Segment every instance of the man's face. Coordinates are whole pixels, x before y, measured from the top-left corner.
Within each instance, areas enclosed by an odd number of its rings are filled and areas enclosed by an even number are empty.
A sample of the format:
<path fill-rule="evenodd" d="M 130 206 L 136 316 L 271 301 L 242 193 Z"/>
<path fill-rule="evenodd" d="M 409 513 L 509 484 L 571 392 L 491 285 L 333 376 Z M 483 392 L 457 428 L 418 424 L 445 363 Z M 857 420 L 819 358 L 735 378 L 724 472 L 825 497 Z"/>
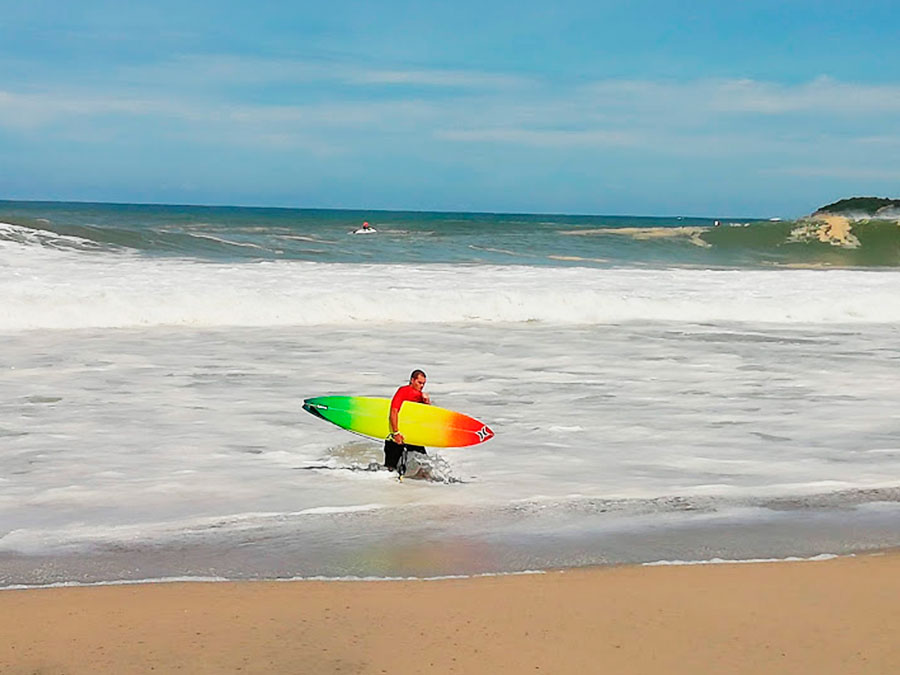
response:
<path fill-rule="evenodd" d="M 421 392 L 424 388 L 426 382 L 426 378 L 422 375 L 418 375 L 417 377 L 411 379 L 410 382 L 411 386 L 417 391 Z"/>

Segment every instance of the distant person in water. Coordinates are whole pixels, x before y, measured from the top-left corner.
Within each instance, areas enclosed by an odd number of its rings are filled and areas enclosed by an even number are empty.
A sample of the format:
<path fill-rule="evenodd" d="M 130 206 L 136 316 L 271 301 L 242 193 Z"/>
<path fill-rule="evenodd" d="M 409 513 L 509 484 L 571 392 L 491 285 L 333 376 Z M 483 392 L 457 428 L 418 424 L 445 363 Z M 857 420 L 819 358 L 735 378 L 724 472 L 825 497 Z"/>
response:
<path fill-rule="evenodd" d="M 372 228 L 368 222 L 364 222 L 362 225 L 362 229 L 364 230 L 368 230 Z"/>
<path fill-rule="evenodd" d="M 404 437 L 399 427 L 399 412 L 404 402 L 409 401 L 427 404 L 431 404 L 430 397 L 423 390 L 426 383 L 426 375 L 422 370 L 416 369 L 410 375 L 409 383 L 398 388 L 391 401 L 389 415 L 389 427 L 390 433 L 384 444 L 385 467 L 392 470 L 396 469 L 402 478 L 406 469 L 406 453 L 410 452 L 427 453 L 424 447 L 406 444 Z"/>

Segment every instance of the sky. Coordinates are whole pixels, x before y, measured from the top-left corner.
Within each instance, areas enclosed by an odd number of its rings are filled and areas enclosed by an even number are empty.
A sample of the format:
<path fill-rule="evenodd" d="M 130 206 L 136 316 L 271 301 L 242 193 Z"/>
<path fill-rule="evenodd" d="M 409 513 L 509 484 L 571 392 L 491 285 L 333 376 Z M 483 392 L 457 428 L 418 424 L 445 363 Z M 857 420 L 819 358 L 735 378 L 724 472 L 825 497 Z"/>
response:
<path fill-rule="evenodd" d="M 849 195 L 900 196 L 900 11 L 895 1 L 736 1 L 730 2 L 463 0 L 445 3 L 397 1 L 158 0 L 133 4 L 100 0 L 0 0 L 0 199 L 587 214 L 793 217 Z"/>

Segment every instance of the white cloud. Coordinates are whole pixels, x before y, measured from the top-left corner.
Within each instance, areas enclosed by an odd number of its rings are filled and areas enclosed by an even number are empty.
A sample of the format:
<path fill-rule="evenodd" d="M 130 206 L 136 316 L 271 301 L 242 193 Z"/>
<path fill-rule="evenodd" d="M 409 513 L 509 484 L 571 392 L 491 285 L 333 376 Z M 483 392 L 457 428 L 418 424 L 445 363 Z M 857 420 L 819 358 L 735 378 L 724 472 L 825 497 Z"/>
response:
<path fill-rule="evenodd" d="M 415 85 L 431 87 L 446 87 L 476 89 L 481 88 L 506 89 L 528 86 L 533 82 L 525 78 L 497 74 L 450 70 L 409 70 L 396 69 L 392 70 L 351 70 L 344 73 L 345 81 L 363 84 L 408 85 Z"/>
<path fill-rule="evenodd" d="M 162 113 L 171 112 L 171 107 L 163 102 L 154 100 L 85 93 L 20 93 L 0 90 L 0 125 L 24 129 L 37 128 L 61 119 L 76 117 L 88 117 L 113 114 L 128 115 L 157 115 Z"/>
<path fill-rule="evenodd" d="M 298 128 L 351 128 L 382 127 L 387 124 L 410 123 L 430 118 L 437 106 L 424 101 L 402 99 L 393 101 L 318 103 L 294 105 L 279 105 L 232 103 L 220 104 L 203 98 L 106 96 L 98 94 L 59 91 L 52 93 L 20 93 L 0 90 L 0 126 L 23 129 L 35 129 L 54 124 L 63 124 L 76 120 L 114 116 L 129 117 L 165 118 L 205 126 L 213 125 L 239 127 L 262 126 L 284 126 Z"/>
<path fill-rule="evenodd" d="M 900 112 L 900 85 L 873 85 L 839 82 L 827 77 L 820 77 L 809 82 L 793 86 L 747 80 L 734 80 L 721 83 L 717 88 L 714 103 L 720 110 L 738 112 L 756 112 L 766 114 L 781 114 L 795 112 L 812 112 L 863 115 Z"/>
<path fill-rule="evenodd" d="M 592 83 L 583 87 L 584 95 L 598 105 L 614 109 L 628 109 L 644 111 L 667 111 L 678 114 L 683 110 L 706 117 L 710 112 L 731 113 L 754 113 L 768 115 L 779 115 L 797 112 L 864 115 L 900 112 L 900 85 L 872 85 L 840 82 L 827 77 L 820 77 L 811 81 L 793 85 L 745 79 L 710 79 L 681 82 L 671 81 L 613 80 Z"/>
<path fill-rule="evenodd" d="M 798 166 L 774 168 L 764 172 L 770 174 L 812 178 L 832 178 L 869 181 L 900 181 L 900 168 L 889 168 L 857 167 L 838 164 L 823 166 Z"/>
<path fill-rule="evenodd" d="M 218 115 L 241 124 L 281 124 L 328 128 L 342 127 L 349 128 L 381 127 L 398 123 L 417 124 L 433 117 L 438 106 L 427 101 L 402 99 L 393 101 L 316 103 L 299 105 L 254 105 L 244 104 L 225 107 Z"/>
<path fill-rule="evenodd" d="M 492 128 L 488 129 L 458 130 L 443 130 L 436 132 L 436 137 L 453 141 L 500 143 L 544 147 L 627 146 L 641 144 L 640 138 L 632 133 L 621 131 L 592 130 L 527 129 L 523 128 Z"/>
<path fill-rule="evenodd" d="M 876 135 L 859 137 L 855 140 L 859 143 L 870 146 L 875 146 L 876 149 L 886 146 L 896 146 L 900 145 L 900 130 L 896 135 Z"/>
<path fill-rule="evenodd" d="M 324 153 L 352 148 L 353 143 L 394 143 L 402 136 L 411 147 L 432 139 L 463 144 L 502 144 L 533 148 L 634 148 L 683 156 L 746 156 L 764 153 L 814 152 L 822 143 L 869 145 L 896 143 L 900 128 L 900 86 L 842 83 L 825 77 L 794 85 L 744 79 L 687 81 L 607 80 L 583 84 L 568 84 L 473 71 L 437 69 L 397 69 L 279 59 L 191 56 L 156 64 L 119 70 L 101 87 L 32 85 L 28 91 L 0 91 L 0 126 L 19 129 L 78 127 L 89 135 L 89 126 L 107 127 L 118 119 L 139 118 L 149 132 L 175 125 L 189 142 L 192 130 L 198 138 L 218 137 L 223 144 L 265 143 L 266 147 L 300 145 Z M 265 93 L 249 97 L 240 85 L 267 84 Z M 876 129 L 871 122 L 874 115 L 886 115 Z M 832 132 L 835 119 L 843 125 L 839 135 Z M 766 125 L 756 124 L 757 116 L 765 117 Z M 802 125 L 795 117 L 804 112 Z"/>
<path fill-rule="evenodd" d="M 532 79 L 501 73 L 447 69 L 398 68 L 369 67 L 338 61 L 310 61 L 282 58 L 240 57 L 229 55 L 183 55 L 158 63 L 124 67 L 111 74 L 114 80 L 175 87 L 190 86 L 207 90 L 247 85 L 268 85 L 299 86 L 317 83 L 354 87 L 377 85 L 390 86 L 394 85 L 419 86 L 432 88 L 478 89 L 518 88 L 528 86 L 533 83 Z"/>

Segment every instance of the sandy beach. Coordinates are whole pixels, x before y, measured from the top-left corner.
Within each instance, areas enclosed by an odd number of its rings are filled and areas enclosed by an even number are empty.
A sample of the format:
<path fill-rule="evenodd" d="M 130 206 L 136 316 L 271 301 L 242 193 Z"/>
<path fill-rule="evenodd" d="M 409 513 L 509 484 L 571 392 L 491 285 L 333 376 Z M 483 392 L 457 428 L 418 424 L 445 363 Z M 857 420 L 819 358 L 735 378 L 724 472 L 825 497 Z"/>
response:
<path fill-rule="evenodd" d="M 533 574 L 424 581 L 323 581 L 155 584 L 0 591 L 0 673 L 326 673 L 819 673 L 900 673 L 900 552 L 820 561 L 580 569 Z"/>

